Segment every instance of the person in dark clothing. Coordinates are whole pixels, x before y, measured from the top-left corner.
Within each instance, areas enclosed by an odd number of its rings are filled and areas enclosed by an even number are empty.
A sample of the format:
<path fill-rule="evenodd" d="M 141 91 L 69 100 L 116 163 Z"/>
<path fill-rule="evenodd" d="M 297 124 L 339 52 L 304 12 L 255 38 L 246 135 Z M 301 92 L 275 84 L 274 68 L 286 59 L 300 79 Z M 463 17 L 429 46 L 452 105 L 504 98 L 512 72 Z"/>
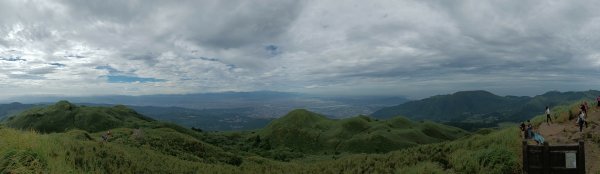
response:
<path fill-rule="evenodd" d="M 527 137 L 526 126 L 524 122 L 521 122 L 520 127 L 521 132 L 523 132 L 523 138 L 526 139 Z"/>
<path fill-rule="evenodd" d="M 521 122 L 520 127 L 521 131 L 525 131 L 525 126 L 526 126 L 524 122 Z"/>
<path fill-rule="evenodd" d="M 533 127 L 530 121 L 531 120 L 527 120 L 527 128 L 526 126 L 527 137 L 525 138 L 530 139 L 532 137 L 532 133 Z"/>
<path fill-rule="evenodd" d="M 580 106 L 580 109 L 585 113 L 583 114 L 587 114 L 587 109 L 585 105 L 585 104 L 582 103 Z"/>
<path fill-rule="evenodd" d="M 548 106 L 546 106 L 546 110 L 545 111 L 546 115 L 546 119 L 548 126 L 550 121 L 551 124 L 552 123 L 552 119 L 550 115 L 551 115 L 550 112 L 550 110 Z"/>

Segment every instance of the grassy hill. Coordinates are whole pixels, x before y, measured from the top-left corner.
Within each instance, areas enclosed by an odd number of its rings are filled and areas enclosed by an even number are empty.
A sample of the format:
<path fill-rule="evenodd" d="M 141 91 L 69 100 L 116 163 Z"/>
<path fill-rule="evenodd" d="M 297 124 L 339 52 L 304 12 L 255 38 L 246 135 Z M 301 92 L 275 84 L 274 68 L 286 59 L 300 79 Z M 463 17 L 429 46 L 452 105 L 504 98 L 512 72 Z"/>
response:
<path fill-rule="evenodd" d="M 273 121 L 263 129 L 257 130 L 255 134 L 251 133 L 237 136 L 246 139 L 241 141 L 245 141 L 257 148 L 268 151 L 275 151 L 280 154 L 288 153 L 313 154 L 365 153 L 382 153 L 414 146 L 422 144 L 435 143 L 459 138 L 469 134 L 464 130 L 431 122 L 414 122 L 402 117 L 397 117 L 393 119 L 382 121 L 365 116 L 360 116 L 339 120 L 329 119 L 322 115 L 305 110 L 304 109 L 295 110 L 280 118 Z M 230 137 L 226 139 L 234 139 L 234 137 Z"/>
<path fill-rule="evenodd" d="M 4 173 L 208 173 L 409 173 L 519 173 L 521 168 L 519 163 L 520 147 L 519 130 L 515 127 L 483 131 L 473 134 L 467 134 L 460 129 L 429 122 L 416 122 L 400 117 L 388 120 L 378 120 L 363 116 L 339 120 L 327 119 L 321 115 L 303 110 L 296 110 L 270 124 L 262 130 L 239 132 L 225 132 L 221 133 L 205 132 L 200 133 L 148 119 L 119 107 L 92 107 L 74 106 L 65 101 L 48 107 L 32 109 L 6 122 L 22 123 L 26 120 L 36 124 L 27 124 L 17 129 L 0 126 L 0 171 Z M 93 123 L 102 123 L 106 121 L 84 122 L 95 128 L 88 131 L 78 128 L 79 122 L 59 124 L 51 121 L 48 126 L 41 121 L 33 119 L 24 119 L 33 116 L 46 120 L 68 118 L 72 115 L 87 116 L 90 111 L 98 111 L 99 117 L 106 119 L 123 119 L 122 127 L 94 127 Z M 110 129 L 114 136 L 107 142 L 98 141 L 104 129 Z M 296 158 L 281 160 L 276 156 L 302 154 Z M 46 130 L 44 134 L 28 130 L 37 128 Z M 418 143 L 432 143 L 425 145 L 415 145 Z"/>
<path fill-rule="evenodd" d="M 194 161 L 208 163 L 241 164 L 241 159 L 239 156 L 226 152 L 220 148 L 202 141 L 198 138 L 200 135 L 194 131 L 173 124 L 156 121 L 140 114 L 126 107 L 120 105 L 112 107 L 99 107 L 77 106 L 66 101 L 61 101 L 55 104 L 45 107 L 34 108 L 23 112 L 6 120 L 2 125 L 12 128 L 23 130 L 31 130 L 42 133 L 51 133 L 50 135 L 60 134 L 70 140 L 78 140 L 77 143 L 97 143 L 102 142 L 100 137 L 106 131 L 111 130 L 112 134 L 109 140 L 110 143 L 128 148 L 137 148 L 144 147 L 145 150 L 186 161 Z"/>
<path fill-rule="evenodd" d="M 15 116 L 8 118 L 5 123 L 7 126 L 19 129 L 33 129 L 45 133 L 58 132 L 62 132 L 73 129 L 78 129 L 92 132 L 96 132 L 115 128 L 126 127 L 132 128 L 147 127 L 155 123 L 153 119 L 143 116 L 134 111 L 124 106 L 106 107 L 95 107 L 77 106 L 66 101 L 61 101 L 53 105 L 45 107 L 34 108 L 23 112 Z"/>
<path fill-rule="evenodd" d="M 518 160 L 520 143 L 517 128 L 509 128 L 485 134 L 475 134 L 453 141 L 413 147 L 383 154 L 334 154 L 317 156 L 311 160 L 299 160 L 288 162 L 280 162 L 256 156 L 243 156 L 241 164 L 235 165 L 224 162 L 205 160 L 191 160 L 184 157 L 150 147 L 144 143 L 140 145 L 133 145 L 123 142 L 126 138 L 120 138 L 109 143 L 102 143 L 84 138 L 79 134 L 83 132 L 73 130 L 66 133 L 41 134 L 28 131 L 21 131 L 10 128 L 0 127 L 0 170 L 4 173 L 162 173 L 313 173 L 466 173 L 519 173 L 521 168 Z M 175 143 L 180 140 L 176 137 L 162 142 Z M 216 149 L 205 149 L 210 152 Z M 121 131 L 127 132 L 128 128 Z M 169 143 L 169 147 L 175 146 Z M 170 137 L 166 136 L 159 136 L 165 138 Z"/>

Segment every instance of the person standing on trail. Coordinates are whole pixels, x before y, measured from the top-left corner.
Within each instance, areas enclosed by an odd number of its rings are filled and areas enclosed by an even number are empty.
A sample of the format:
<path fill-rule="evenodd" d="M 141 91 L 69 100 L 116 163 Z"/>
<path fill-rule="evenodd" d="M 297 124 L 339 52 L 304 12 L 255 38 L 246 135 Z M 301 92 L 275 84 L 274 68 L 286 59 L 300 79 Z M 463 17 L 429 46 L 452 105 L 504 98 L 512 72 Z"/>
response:
<path fill-rule="evenodd" d="M 600 107 L 600 96 L 598 96 L 597 99 L 597 108 Z"/>
<path fill-rule="evenodd" d="M 587 109 L 585 104 L 583 102 L 580 106 L 581 111 L 583 111 L 586 115 L 587 113 Z"/>
<path fill-rule="evenodd" d="M 533 127 L 530 121 L 531 120 L 527 120 L 527 126 L 526 130 L 527 134 L 526 139 L 528 139 L 532 137 L 532 131 Z"/>
<path fill-rule="evenodd" d="M 585 113 L 582 111 L 581 110 L 576 123 L 578 124 L 580 131 L 581 133 L 582 131 L 584 123 L 585 124 L 587 128 L 587 125 L 585 119 Z"/>
<path fill-rule="evenodd" d="M 524 122 L 521 122 L 520 127 L 521 132 L 523 132 L 523 138 L 526 139 L 527 137 L 526 126 Z"/>
<path fill-rule="evenodd" d="M 551 116 L 550 111 L 550 110 L 548 106 L 546 106 L 546 110 L 545 111 L 546 115 L 546 119 L 548 126 L 550 121 L 551 124 L 552 122 L 552 120 L 550 114 Z"/>
<path fill-rule="evenodd" d="M 110 131 L 111 130 L 107 131 L 103 136 L 102 134 L 102 138 L 104 142 L 108 142 L 109 138 L 111 138 L 112 134 Z"/>

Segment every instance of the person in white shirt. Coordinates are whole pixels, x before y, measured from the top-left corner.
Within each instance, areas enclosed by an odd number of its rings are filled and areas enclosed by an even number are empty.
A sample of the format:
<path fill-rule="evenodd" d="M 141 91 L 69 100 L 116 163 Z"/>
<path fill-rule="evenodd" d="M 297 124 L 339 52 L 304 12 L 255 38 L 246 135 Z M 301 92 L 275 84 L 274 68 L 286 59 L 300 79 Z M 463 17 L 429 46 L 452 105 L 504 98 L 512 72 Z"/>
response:
<path fill-rule="evenodd" d="M 585 120 L 585 112 L 582 111 L 581 110 L 577 120 L 577 123 L 580 128 L 580 132 L 582 132 L 583 126 L 585 124 L 587 128 L 587 124 Z"/>

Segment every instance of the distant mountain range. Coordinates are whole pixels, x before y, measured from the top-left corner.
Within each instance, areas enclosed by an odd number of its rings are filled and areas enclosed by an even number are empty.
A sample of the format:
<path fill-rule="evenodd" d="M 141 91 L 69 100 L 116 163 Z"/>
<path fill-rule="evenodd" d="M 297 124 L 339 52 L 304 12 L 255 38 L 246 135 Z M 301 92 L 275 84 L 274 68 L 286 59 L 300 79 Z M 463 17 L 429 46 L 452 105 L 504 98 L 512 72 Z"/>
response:
<path fill-rule="evenodd" d="M 41 104 L 24 104 L 16 102 L 12 102 L 14 103 L 4 104 L 0 104 L 0 120 L 1 120 L 9 116 L 18 114 L 28 109 L 38 106 L 44 106 Z"/>
<path fill-rule="evenodd" d="M 370 115 L 378 118 L 385 119 L 400 115 L 413 119 L 422 120 L 429 120 L 456 123 L 457 126 L 463 123 L 482 123 L 519 122 L 530 118 L 533 116 L 543 114 L 546 106 L 554 106 L 566 104 L 585 99 L 594 99 L 600 95 L 600 91 L 591 90 L 580 92 L 561 92 L 553 91 L 540 95 L 532 97 L 523 96 L 519 97 L 515 96 L 499 96 L 486 91 L 467 91 L 457 92 L 453 94 L 435 96 L 420 100 L 407 102 L 396 106 L 388 107 L 379 110 Z M 468 125 L 463 124 L 462 128 L 468 127 Z"/>
<path fill-rule="evenodd" d="M 406 102 L 409 99 L 399 96 L 358 96 L 354 97 L 334 96 L 320 96 L 298 93 L 267 91 L 256 91 L 254 92 L 232 92 L 189 94 L 150 95 L 136 96 L 125 96 L 121 95 L 101 96 L 77 97 L 51 96 L 25 96 L 14 98 L 5 99 L 4 102 L 39 103 L 53 103 L 60 100 L 67 100 L 75 103 L 116 104 L 120 104 L 132 106 L 143 106 L 174 107 L 208 111 L 212 109 L 238 109 L 243 108 L 243 112 L 236 112 L 235 115 L 242 115 L 247 117 L 262 118 L 276 118 L 281 116 L 294 109 L 303 108 L 326 115 L 333 118 L 340 118 L 364 114 L 369 114 L 377 110 L 387 106 L 391 106 Z"/>
<path fill-rule="evenodd" d="M 579 92 L 559 92 L 553 91 L 533 97 L 521 96 L 499 96 L 486 91 L 464 91 L 446 95 L 433 96 L 422 100 L 410 101 L 402 97 L 384 97 L 380 96 L 364 97 L 333 97 L 313 96 L 305 94 L 268 91 L 248 92 L 233 92 L 202 94 L 174 95 L 122 96 L 73 97 L 74 103 L 91 106 L 111 106 L 119 104 L 123 104 L 141 114 L 157 120 L 174 123 L 187 127 L 193 127 L 209 131 L 250 130 L 264 127 L 273 119 L 287 114 L 291 110 L 302 108 L 336 119 L 346 118 L 358 115 L 371 115 L 376 118 L 387 119 L 397 116 L 403 116 L 415 120 L 430 120 L 472 131 L 479 128 L 496 127 L 499 122 L 519 122 L 543 113 L 545 106 L 553 106 L 565 104 L 584 99 L 593 99 L 600 94 L 600 91 L 591 90 Z M 59 97 L 24 97 L 14 101 L 22 101 L 42 104 L 26 104 L 18 103 L 0 104 L 0 119 L 17 114 L 24 110 L 34 107 L 49 105 L 51 100 Z"/>

